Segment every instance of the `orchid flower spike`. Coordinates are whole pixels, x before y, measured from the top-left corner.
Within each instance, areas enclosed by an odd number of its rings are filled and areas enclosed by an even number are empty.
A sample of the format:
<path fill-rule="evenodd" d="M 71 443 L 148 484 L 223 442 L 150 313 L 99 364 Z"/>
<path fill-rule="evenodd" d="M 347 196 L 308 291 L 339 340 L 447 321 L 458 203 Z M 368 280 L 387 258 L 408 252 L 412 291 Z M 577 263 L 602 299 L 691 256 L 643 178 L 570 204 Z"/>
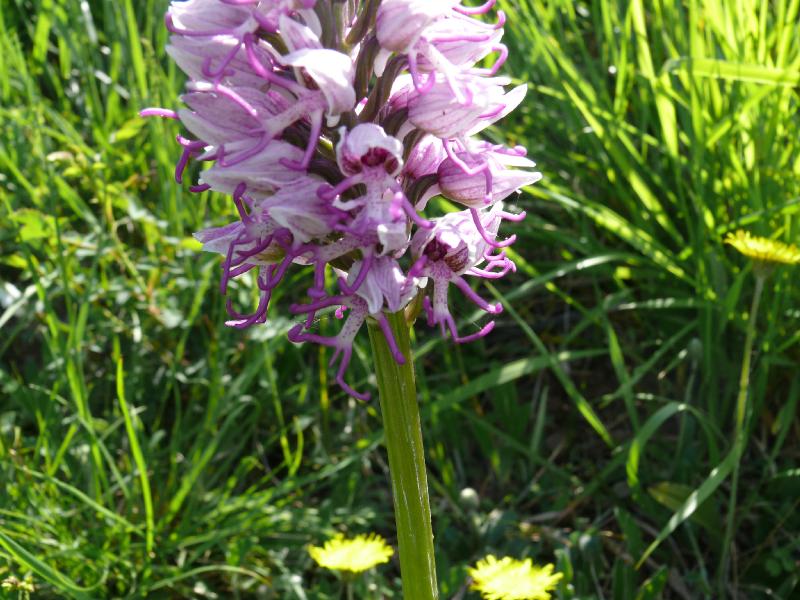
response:
<path fill-rule="evenodd" d="M 226 225 L 207 228 L 195 234 L 205 250 L 222 255 L 221 294 L 225 295 L 240 278 L 254 276 L 260 297 L 254 307 L 243 309 L 227 299 L 228 325 L 240 329 L 266 322 L 274 292 L 292 268 L 309 270 L 309 288 L 287 309 L 299 319 L 288 335 L 294 343 L 312 342 L 332 347 L 337 382 L 346 393 L 366 401 L 370 395 L 348 383 L 353 344 L 367 319 L 377 321 L 398 364 L 407 360 L 393 338 L 386 314 L 422 306 L 430 323 L 458 343 L 488 335 L 495 323 L 490 320 L 471 332 L 459 333 L 450 300 L 461 295 L 490 315 L 499 315 L 503 306 L 485 300 L 472 285 L 484 279 L 497 279 L 517 269 L 504 250 L 516 237 L 497 235 L 503 221 L 521 221 L 525 213 L 503 209 L 521 188 L 542 178 L 523 148 L 490 143 L 479 138 L 480 131 L 502 119 L 524 100 L 525 86 L 509 87 L 510 79 L 497 75 L 509 52 L 501 42 L 505 17 L 492 0 L 477 6 L 463 6 L 459 0 L 358 0 L 331 11 L 330 0 L 175 0 L 164 18 L 171 37 L 167 52 L 189 78 L 181 107 L 143 109 L 141 115 L 177 119 L 185 130 L 176 137 L 181 151 L 174 176 L 179 184 L 191 174 L 190 192 L 216 191 L 230 196 L 236 220 Z M 330 308 L 342 322 L 338 333 L 330 337 L 314 331 L 319 311 Z M 434 200 L 438 195 L 464 208 L 459 212 L 442 212 L 449 204 Z M 198 173 L 196 163 L 208 163 Z"/>

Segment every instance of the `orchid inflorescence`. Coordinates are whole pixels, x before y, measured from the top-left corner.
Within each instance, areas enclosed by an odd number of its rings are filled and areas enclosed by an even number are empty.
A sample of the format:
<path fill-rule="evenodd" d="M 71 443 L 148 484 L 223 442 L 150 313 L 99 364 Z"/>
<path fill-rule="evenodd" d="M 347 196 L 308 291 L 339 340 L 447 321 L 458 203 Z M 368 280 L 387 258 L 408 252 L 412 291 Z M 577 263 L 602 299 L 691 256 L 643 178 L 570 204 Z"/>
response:
<path fill-rule="evenodd" d="M 502 220 L 519 221 L 525 216 L 504 211 L 502 199 L 541 177 L 521 146 L 510 148 L 474 137 L 513 110 L 524 98 L 525 85 L 506 91 L 510 78 L 496 76 L 508 53 L 500 42 L 505 17 L 500 10 L 491 24 L 476 18 L 492 11 L 495 0 L 471 8 L 453 0 L 191 0 L 171 3 L 165 22 L 172 36 L 167 51 L 189 78 L 181 110 L 145 109 L 141 114 L 179 119 L 193 137 L 177 136 L 182 152 L 174 174 L 180 184 L 189 160 L 213 163 L 190 190 L 229 193 L 240 217 L 230 224 L 197 232 L 204 249 L 224 255 L 221 290 L 224 295 L 231 280 L 254 271 L 261 297 L 253 313 L 239 313 L 228 300 L 229 325 L 240 329 L 265 321 L 272 292 L 293 264 L 314 268 L 308 303 L 290 306 L 291 313 L 307 317 L 288 332 L 292 342 L 310 341 L 332 347 L 339 362 L 336 381 L 351 395 L 365 400 L 368 396 L 351 388 L 344 380 L 355 337 L 368 317 L 377 320 L 398 363 L 405 362 L 383 311 L 396 312 L 418 299 L 429 321 L 460 343 L 480 338 L 492 329 L 493 321 L 470 335 L 460 335 L 447 305 L 451 284 L 489 314 L 499 314 L 502 305 L 487 302 L 474 292 L 463 276 L 497 279 L 516 268 L 504 251 L 515 239 L 496 239 Z M 333 306 L 339 319 L 348 314 L 338 335 L 329 338 L 313 332 L 316 312 Z M 436 216 L 419 214 L 439 194 L 465 209 Z M 328 265 L 338 277 L 333 293 L 325 278 Z"/>

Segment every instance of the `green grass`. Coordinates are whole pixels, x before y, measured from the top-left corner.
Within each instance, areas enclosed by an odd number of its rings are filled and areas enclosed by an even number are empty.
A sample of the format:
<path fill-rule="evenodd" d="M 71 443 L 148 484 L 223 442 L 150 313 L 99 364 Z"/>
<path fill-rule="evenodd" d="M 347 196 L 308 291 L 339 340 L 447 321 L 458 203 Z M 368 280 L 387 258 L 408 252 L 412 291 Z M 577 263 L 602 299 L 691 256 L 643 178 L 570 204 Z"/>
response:
<path fill-rule="evenodd" d="M 798 588 L 799 440 L 800 287 L 789 267 L 773 273 L 762 300 L 749 401 L 748 444 L 742 463 L 730 565 L 723 557 L 735 399 L 753 278 L 745 260 L 720 243 L 725 233 L 740 227 L 797 244 L 800 202 L 800 127 L 797 86 L 800 75 L 800 4 L 797 0 L 646 2 L 501 1 L 508 14 L 509 71 L 529 83 L 529 97 L 500 135 L 527 145 L 546 178 L 518 201 L 531 215 L 518 229 L 518 273 L 491 290 L 508 308 L 485 342 L 456 348 L 422 327 L 415 335 L 442 598 L 465 592 L 466 567 L 490 552 L 554 563 L 565 574 L 558 598 L 721 598 L 726 596 L 791 598 Z M 142 106 L 174 106 L 183 81 L 165 56 L 162 0 L 75 2 L 63 0 L 0 0 L 0 490 L 0 578 L 32 576 L 39 597 L 101 597 L 339 598 L 340 582 L 313 566 L 304 548 L 339 531 L 392 533 L 391 497 L 377 404 L 355 403 L 329 382 L 325 349 L 295 346 L 284 339 L 291 322 L 284 307 L 304 275 L 282 286 L 269 324 L 243 333 L 224 327 L 225 309 L 217 290 L 218 257 L 198 253 L 191 232 L 232 217 L 225 197 L 190 194 L 173 182 L 176 124 L 136 117 Z M 361 581 L 357 597 L 399 597 L 397 560 Z M 375 386 L 366 336 L 358 341 L 351 376 L 360 387 Z M 465 326 L 476 317 L 463 302 L 455 307 Z M 236 288 L 239 303 L 253 302 L 252 290 Z"/>
<path fill-rule="evenodd" d="M 541 202 L 544 224 L 562 241 L 561 231 L 580 231 L 562 250 L 565 258 L 592 256 L 610 247 L 631 253 L 607 280 L 594 282 L 604 292 L 604 315 L 591 315 L 595 326 L 608 334 L 610 370 L 620 387 L 600 401 L 625 413 L 631 447 L 627 473 L 634 514 L 653 528 L 645 537 L 647 550 L 629 548 L 635 565 L 644 555 L 662 562 L 669 549 L 649 554 L 667 539 L 674 544 L 671 555 L 685 554 L 695 566 L 679 568 L 691 593 L 721 597 L 729 593 L 763 594 L 768 586 L 783 598 L 797 585 L 797 578 L 780 557 L 798 552 L 789 534 L 799 526 L 791 518 L 796 507 L 787 486 L 777 493 L 776 475 L 792 463 L 788 432 L 796 429 L 798 289 L 788 268 L 770 278 L 765 325 L 758 330 L 758 357 L 750 393 L 750 452 L 742 462 L 749 481 L 735 521 L 736 550 L 732 566 L 720 557 L 717 522 L 704 521 L 698 513 L 723 514 L 726 509 L 726 477 L 733 467 L 729 450 L 746 311 L 755 281 L 743 260 L 721 245 L 725 233 L 739 228 L 797 243 L 798 237 L 798 130 L 796 85 L 800 64 L 798 37 L 798 2 L 690 2 L 520 2 L 509 8 L 511 28 L 521 52 L 514 54 L 516 72 L 530 80 L 533 97 L 518 125 L 519 136 L 538 141 L 531 153 L 545 163 L 549 181 L 532 192 Z M 648 452 L 646 482 L 638 481 L 632 451 L 658 432 Z M 654 364 L 649 359 L 667 345 L 671 349 Z M 669 520 L 658 513 L 663 507 L 675 512 Z M 671 414 L 685 414 L 676 425 Z"/>

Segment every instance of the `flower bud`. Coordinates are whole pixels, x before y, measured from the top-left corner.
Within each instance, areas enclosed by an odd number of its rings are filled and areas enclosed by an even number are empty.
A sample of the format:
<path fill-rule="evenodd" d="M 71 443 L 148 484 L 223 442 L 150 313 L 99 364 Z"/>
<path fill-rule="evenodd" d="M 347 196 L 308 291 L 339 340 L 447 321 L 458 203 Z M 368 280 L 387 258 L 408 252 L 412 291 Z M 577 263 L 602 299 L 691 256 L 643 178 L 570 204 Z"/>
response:
<path fill-rule="evenodd" d="M 376 35 L 382 48 L 399 53 L 404 52 L 417 41 L 426 27 L 435 20 L 448 12 L 460 2 L 451 0 L 383 0 L 378 10 L 376 21 Z"/>
<path fill-rule="evenodd" d="M 534 162 L 512 151 L 502 152 L 488 150 L 479 156 L 465 152 L 460 152 L 455 156 L 459 162 L 449 157 L 442 162 L 438 169 L 439 185 L 442 194 L 450 199 L 472 208 L 480 208 L 504 199 L 521 187 L 532 184 L 541 179 L 541 173 L 529 170 L 508 169 L 509 165 L 530 169 L 536 167 Z"/>
<path fill-rule="evenodd" d="M 446 154 L 441 140 L 431 135 L 425 135 L 414 147 L 409 156 L 404 168 L 404 174 L 416 179 L 427 175 L 436 173 L 439 166 L 446 157 Z"/>

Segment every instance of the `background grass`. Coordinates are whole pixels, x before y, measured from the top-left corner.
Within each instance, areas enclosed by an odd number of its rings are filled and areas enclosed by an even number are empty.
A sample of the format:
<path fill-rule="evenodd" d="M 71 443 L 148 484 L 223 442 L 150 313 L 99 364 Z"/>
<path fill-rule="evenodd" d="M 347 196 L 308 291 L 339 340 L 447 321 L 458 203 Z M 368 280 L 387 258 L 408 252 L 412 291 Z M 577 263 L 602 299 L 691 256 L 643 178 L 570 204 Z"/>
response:
<path fill-rule="evenodd" d="M 457 348 L 419 327 L 416 340 L 442 596 L 468 598 L 465 567 L 490 552 L 556 563 L 564 575 L 559 598 L 792 598 L 800 579 L 799 434 L 800 292 L 790 268 L 778 269 L 770 278 L 762 305 L 750 399 L 749 446 L 743 459 L 731 562 L 721 560 L 728 482 L 733 408 L 753 277 L 745 261 L 720 244 L 725 232 L 737 228 L 798 242 L 800 29 L 797 0 L 575 1 L 505 1 L 511 73 L 529 83 L 529 98 L 497 137 L 527 145 L 546 178 L 517 201 L 531 216 L 517 228 L 519 273 L 491 290 L 508 307 L 493 334 L 483 342 Z M 135 116 L 144 105 L 174 106 L 183 81 L 164 53 L 163 1 L 0 0 L 0 485 L 0 577 L 32 575 L 39 597 L 337 598 L 340 582 L 313 566 L 304 549 L 338 531 L 392 533 L 391 501 L 377 405 L 357 403 L 329 384 L 325 348 L 293 346 L 284 337 L 292 322 L 277 309 L 269 324 L 242 333 L 225 328 L 223 299 L 217 294 L 218 257 L 198 253 L 190 232 L 231 219 L 232 209 L 222 196 L 189 194 L 172 181 L 177 125 Z M 357 597 L 400 597 L 397 564 L 392 562 L 358 583 Z M 366 338 L 358 341 L 351 375 L 361 387 L 374 387 Z M 476 317 L 465 303 L 455 305 L 466 329 Z M 252 291 L 240 287 L 238 301 L 252 302 Z"/>

